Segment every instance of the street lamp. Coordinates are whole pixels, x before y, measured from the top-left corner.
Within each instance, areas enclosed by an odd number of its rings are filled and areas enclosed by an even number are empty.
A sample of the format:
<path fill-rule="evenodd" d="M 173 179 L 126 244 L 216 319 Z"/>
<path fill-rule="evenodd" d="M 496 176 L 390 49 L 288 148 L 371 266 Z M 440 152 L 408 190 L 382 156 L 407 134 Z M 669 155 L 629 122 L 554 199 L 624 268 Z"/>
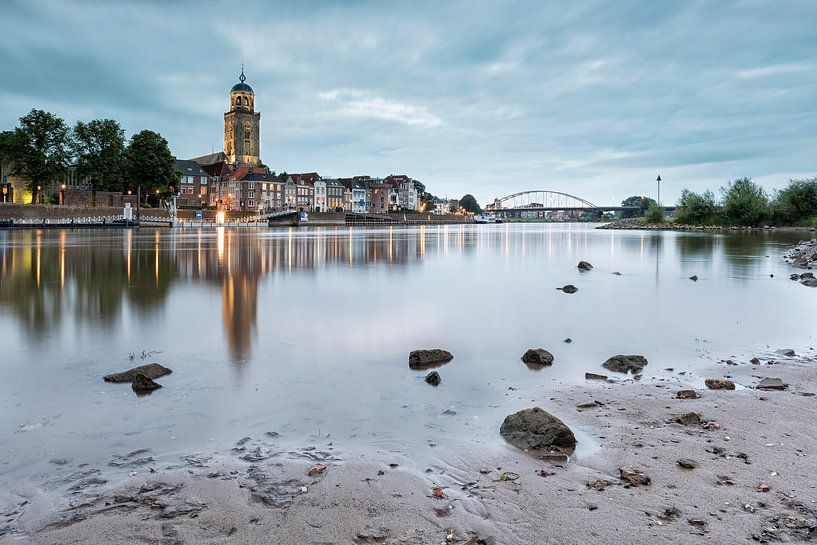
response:
<path fill-rule="evenodd" d="M 657 203 L 660 207 L 661 200 L 660 199 L 660 187 L 661 177 L 659 174 L 656 179 L 658 191 L 657 196 Z"/>

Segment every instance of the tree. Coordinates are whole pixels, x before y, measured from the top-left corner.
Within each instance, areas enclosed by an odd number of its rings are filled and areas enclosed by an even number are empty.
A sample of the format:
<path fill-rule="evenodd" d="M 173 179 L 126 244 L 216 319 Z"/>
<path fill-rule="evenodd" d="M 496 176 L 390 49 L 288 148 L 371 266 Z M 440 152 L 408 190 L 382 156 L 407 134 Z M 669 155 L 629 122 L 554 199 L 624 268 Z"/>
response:
<path fill-rule="evenodd" d="M 643 216 L 653 203 L 657 205 L 657 202 L 655 200 L 645 196 L 632 196 L 622 201 L 621 206 L 624 207 L 638 207 L 637 215 Z"/>
<path fill-rule="evenodd" d="M 88 123 L 78 122 L 73 130 L 71 145 L 76 159 L 77 173 L 80 178 L 89 180 L 95 197 L 96 190 L 111 191 L 123 191 L 124 187 L 123 177 L 124 163 L 124 132 L 116 121 L 108 119 L 93 120 Z"/>
<path fill-rule="evenodd" d="M 712 224 L 717 210 L 714 193 L 708 190 L 701 194 L 699 194 L 684 188 L 678 203 L 678 208 L 676 216 L 678 222 L 688 224 Z"/>
<path fill-rule="evenodd" d="M 784 225 L 795 225 L 803 222 L 812 216 L 817 215 L 817 178 L 799 180 L 791 180 L 787 187 L 777 193 L 772 203 L 771 208 L 772 215 L 775 221 Z"/>
<path fill-rule="evenodd" d="M 170 186 L 176 186 L 179 181 L 179 176 L 175 169 L 175 161 L 169 149 L 167 141 L 158 133 L 146 129 L 133 135 L 125 151 L 125 178 L 130 187 L 141 186 L 146 194 L 155 192 L 166 193 Z"/>
<path fill-rule="evenodd" d="M 721 189 L 723 200 L 723 213 L 728 222 L 738 225 L 757 225 L 763 223 L 768 215 L 768 199 L 763 189 L 749 178 L 743 178 L 731 182 Z"/>
<path fill-rule="evenodd" d="M 476 214 L 481 212 L 481 209 L 476 199 L 470 194 L 465 194 L 459 201 L 459 205 L 468 212 Z"/>
<path fill-rule="evenodd" d="M 415 188 L 417 192 L 418 196 L 423 197 L 426 195 L 426 187 L 423 183 L 418 180 L 413 180 Z"/>
<path fill-rule="evenodd" d="M 9 135 L 5 136 L 3 145 L 13 173 L 26 180 L 26 188 L 32 193 L 32 203 L 38 201 L 40 189 L 52 181 L 64 179 L 67 173 L 70 154 L 68 149 L 69 137 L 69 128 L 62 119 L 48 112 L 34 109 L 20 119 L 20 125 Z"/>

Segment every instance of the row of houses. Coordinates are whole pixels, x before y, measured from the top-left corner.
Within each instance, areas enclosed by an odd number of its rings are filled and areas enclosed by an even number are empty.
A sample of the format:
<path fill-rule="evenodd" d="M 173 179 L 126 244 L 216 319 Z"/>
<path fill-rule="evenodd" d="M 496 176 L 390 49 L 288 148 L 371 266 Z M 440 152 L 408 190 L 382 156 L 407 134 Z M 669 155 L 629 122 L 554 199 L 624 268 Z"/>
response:
<path fill-rule="evenodd" d="M 324 177 L 315 172 L 291 174 L 270 172 L 265 166 L 230 166 L 222 152 L 189 160 L 176 160 L 176 169 L 180 177 L 177 202 L 181 205 L 198 207 L 207 206 L 226 210 L 257 211 L 261 212 L 290 210 L 314 212 L 341 211 L 364 213 L 385 213 L 395 211 L 415 211 L 420 209 L 421 194 L 417 182 L 407 175 L 391 175 L 384 178 L 376 178 L 369 176 L 357 176 L 346 178 Z"/>

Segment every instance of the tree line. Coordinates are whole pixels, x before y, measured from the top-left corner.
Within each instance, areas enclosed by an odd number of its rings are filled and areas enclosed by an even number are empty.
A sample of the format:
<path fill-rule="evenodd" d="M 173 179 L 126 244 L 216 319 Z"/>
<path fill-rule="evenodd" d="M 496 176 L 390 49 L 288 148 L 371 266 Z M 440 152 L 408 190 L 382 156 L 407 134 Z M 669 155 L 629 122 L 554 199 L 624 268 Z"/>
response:
<path fill-rule="evenodd" d="M 12 173 L 23 179 L 32 195 L 32 202 L 38 202 L 40 193 L 49 183 L 65 181 L 71 167 L 75 167 L 77 178 L 89 185 L 93 192 L 100 191 L 123 192 L 140 186 L 145 193 L 165 193 L 178 183 L 178 175 L 175 169 L 175 160 L 169 149 L 167 141 L 157 132 L 145 130 L 136 133 L 126 142 L 124 131 L 116 120 L 108 119 L 97 119 L 87 122 L 79 121 L 72 128 L 60 117 L 42 110 L 34 109 L 20 118 L 18 126 L 12 130 L 0 132 L 0 162 L 9 165 Z"/>
<path fill-rule="evenodd" d="M 817 227 L 817 177 L 808 179 L 790 180 L 787 186 L 780 190 L 768 192 L 761 186 L 749 178 L 743 178 L 732 181 L 720 188 L 718 196 L 710 190 L 699 193 L 684 188 L 678 201 L 675 217 L 675 223 L 695 225 L 737 226 L 781 225 L 790 226 L 808 226 Z M 647 223 L 659 223 L 664 221 L 664 212 L 653 199 L 646 197 L 634 196 L 622 201 L 622 206 L 637 206 Z"/>

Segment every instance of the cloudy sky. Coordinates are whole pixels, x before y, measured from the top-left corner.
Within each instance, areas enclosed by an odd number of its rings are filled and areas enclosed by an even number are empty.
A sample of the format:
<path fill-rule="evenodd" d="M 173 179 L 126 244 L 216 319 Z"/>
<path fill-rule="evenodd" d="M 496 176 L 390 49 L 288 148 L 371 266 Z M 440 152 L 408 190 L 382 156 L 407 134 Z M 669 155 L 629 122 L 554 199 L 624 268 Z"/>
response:
<path fill-rule="evenodd" d="M 435 195 L 457 197 L 471 191 L 481 202 L 526 189 L 551 189 L 575 194 L 600 204 L 612 204 L 631 194 L 654 195 L 656 174 L 663 176 L 662 201 L 674 201 L 682 188 L 715 189 L 732 178 L 750 176 L 772 189 L 792 178 L 817 175 L 817 5 L 816 1 L 551 1 L 512 2 L 450 1 L 217 2 L 4 0 L 0 6 L 0 130 L 13 127 L 19 117 L 34 107 L 52 111 L 72 123 L 102 117 L 118 119 L 129 134 L 146 127 L 164 134 L 177 157 L 187 158 L 220 150 L 229 89 L 237 80 L 242 59 L 261 114 L 261 159 L 274 171 L 316 171 L 328 176 L 405 173 L 423 181 Z"/>

